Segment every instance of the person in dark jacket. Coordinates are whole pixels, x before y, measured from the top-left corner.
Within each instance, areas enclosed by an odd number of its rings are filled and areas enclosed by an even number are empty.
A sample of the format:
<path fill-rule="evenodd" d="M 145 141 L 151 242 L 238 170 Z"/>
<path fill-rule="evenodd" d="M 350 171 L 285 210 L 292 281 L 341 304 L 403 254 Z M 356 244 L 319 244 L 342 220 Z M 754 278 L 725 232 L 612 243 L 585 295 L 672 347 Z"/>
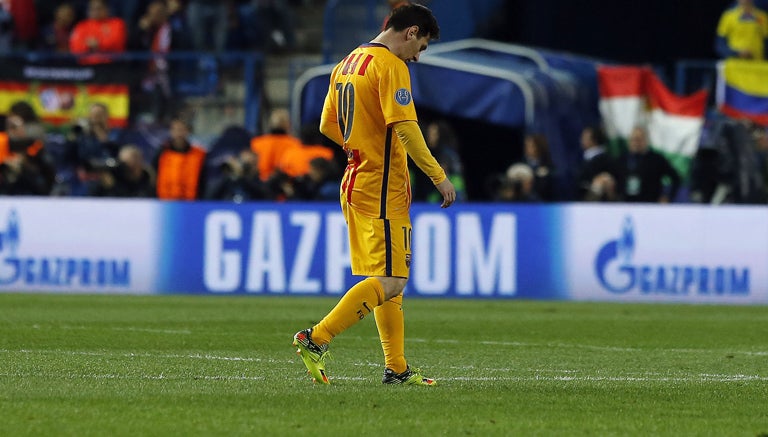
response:
<path fill-rule="evenodd" d="M 622 194 L 622 201 L 631 202 L 668 203 L 675 198 L 681 182 L 680 176 L 664 156 L 650 148 L 646 129 L 642 127 L 635 127 L 631 132 L 628 143 L 628 151 L 620 157 L 617 164 L 619 180 L 619 189 Z"/>

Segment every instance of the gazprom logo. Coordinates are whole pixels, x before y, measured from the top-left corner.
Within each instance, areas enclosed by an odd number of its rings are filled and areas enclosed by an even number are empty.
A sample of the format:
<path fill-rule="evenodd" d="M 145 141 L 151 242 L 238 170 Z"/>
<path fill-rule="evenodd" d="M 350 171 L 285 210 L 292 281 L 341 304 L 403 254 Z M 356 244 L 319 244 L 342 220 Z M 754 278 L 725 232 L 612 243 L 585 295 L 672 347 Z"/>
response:
<path fill-rule="evenodd" d="M 636 244 L 638 240 L 632 218 L 627 216 L 622 225 L 618 238 L 607 242 L 599 250 L 594 262 L 595 274 L 601 286 L 610 292 L 619 294 L 634 292 L 645 294 L 690 295 L 736 295 L 745 296 L 750 294 L 750 269 L 745 267 L 718 265 L 711 266 L 693 265 L 683 263 L 674 265 L 666 264 L 643 264 L 635 261 Z"/>
<path fill-rule="evenodd" d="M 11 210 L 8 215 L 7 223 L 4 230 L 0 229 L 0 287 L 48 287 L 52 286 L 69 287 L 75 286 L 88 288 L 93 287 L 107 287 L 126 288 L 130 286 L 131 268 L 130 261 L 126 259 L 115 259 L 101 258 L 24 255 L 22 248 L 22 223 L 16 210 Z"/>

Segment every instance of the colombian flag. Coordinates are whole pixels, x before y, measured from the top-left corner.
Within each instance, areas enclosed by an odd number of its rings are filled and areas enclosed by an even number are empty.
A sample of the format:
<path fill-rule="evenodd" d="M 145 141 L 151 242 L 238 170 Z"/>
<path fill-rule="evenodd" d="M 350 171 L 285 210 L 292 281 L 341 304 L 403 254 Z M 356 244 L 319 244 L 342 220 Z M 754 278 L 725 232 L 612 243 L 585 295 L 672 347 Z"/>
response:
<path fill-rule="evenodd" d="M 15 102 L 22 100 L 30 103 L 42 120 L 55 125 L 62 125 L 87 116 L 89 106 L 94 103 L 101 103 L 107 106 L 110 116 L 110 126 L 115 127 L 125 127 L 128 121 L 129 109 L 129 90 L 127 85 L 119 84 L 60 84 L 33 82 L 29 83 L 0 81 L 0 113 L 6 113 Z"/>
<path fill-rule="evenodd" d="M 749 119 L 761 125 L 768 126 L 768 62 L 734 59 L 729 59 L 718 64 L 718 82 L 716 100 L 721 112 L 731 117 Z"/>
<path fill-rule="evenodd" d="M 649 134 L 649 141 L 653 148 L 666 156 L 683 177 L 687 176 L 691 160 L 697 150 L 705 115 L 708 95 L 706 89 L 687 96 L 677 95 L 666 87 L 650 67 L 628 66 L 600 66 L 598 70 L 598 85 L 600 96 L 599 107 L 609 138 L 621 141 L 627 139 L 635 126 L 645 126 Z"/>

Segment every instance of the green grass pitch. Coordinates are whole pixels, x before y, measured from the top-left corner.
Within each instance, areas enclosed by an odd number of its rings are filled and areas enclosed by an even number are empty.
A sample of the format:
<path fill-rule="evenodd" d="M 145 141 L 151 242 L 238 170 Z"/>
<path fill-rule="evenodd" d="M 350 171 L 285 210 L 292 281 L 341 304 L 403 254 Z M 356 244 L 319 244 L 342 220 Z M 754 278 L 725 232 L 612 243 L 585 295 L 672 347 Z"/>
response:
<path fill-rule="evenodd" d="M 256 296 L 236 297 L 172 296 L 70 296 L 35 294 L 0 294 L 0 435 L 152 436 L 235 435 L 389 436 L 414 435 L 673 435 L 759 436 L 768 434 L 768 307 L 756 307 L 418 299 L 406 297 L 406 354 L 410 362 L 438 381 L 438 388 L 381 385 L 382 356 L 373 319 L 368 317 L 334 340 L 328 369 L 332 386 L 313 385 L 290 344 L 293 333 L 314 323 L 332 307 L 336 298 Z"/>

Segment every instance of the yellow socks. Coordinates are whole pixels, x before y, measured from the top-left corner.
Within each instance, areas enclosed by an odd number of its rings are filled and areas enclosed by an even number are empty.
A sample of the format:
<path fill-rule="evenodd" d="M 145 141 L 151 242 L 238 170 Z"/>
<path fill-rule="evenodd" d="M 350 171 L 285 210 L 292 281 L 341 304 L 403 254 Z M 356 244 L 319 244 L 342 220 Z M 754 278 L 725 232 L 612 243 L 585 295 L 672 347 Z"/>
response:
<path fill-rule="evenodd" d="M 381 282 L 375 278 L 367 278 L 357 284 L 347 291 L 334 308 L 312 329 L 312 341 L 319 345 L 327 344 L 337 335 L 356 323 L 384 302 L 384 291 Z"/>
<path fill-rule="evenodd" d="M 403 294 L 402 293 L 379 306 L 374 309 L 374 314 L 384 354 L 386 367 L 391 369 L 397 373 L 401 373 L 405 371 L 407 367 L 406 361 L 404 355 L 404 317 L 402 309 Z"/>

